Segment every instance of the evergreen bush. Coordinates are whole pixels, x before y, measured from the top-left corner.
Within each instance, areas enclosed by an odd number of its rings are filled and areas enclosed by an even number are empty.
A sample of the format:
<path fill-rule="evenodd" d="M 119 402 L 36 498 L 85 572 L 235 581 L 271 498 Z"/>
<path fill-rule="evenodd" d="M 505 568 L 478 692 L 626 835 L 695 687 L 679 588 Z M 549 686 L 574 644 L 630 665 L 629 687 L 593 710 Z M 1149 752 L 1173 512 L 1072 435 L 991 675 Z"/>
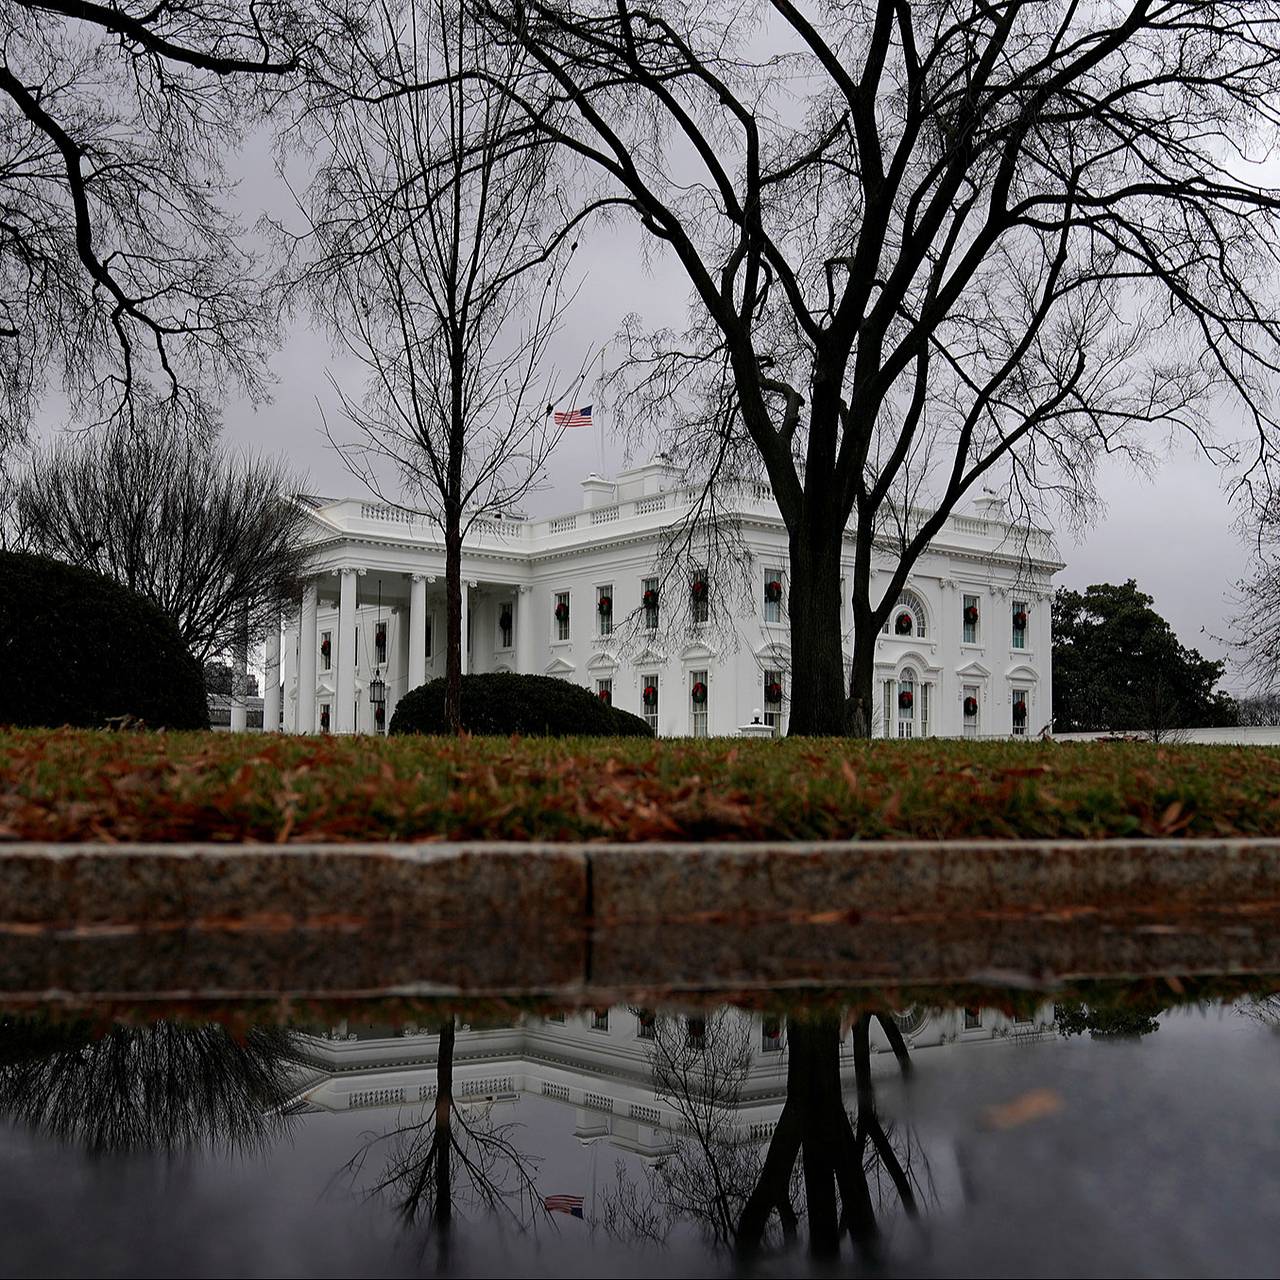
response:
<path fill-rule="evenodd" d="M 555 677 L 509 673 L 468 674 L 462 678 L 461 715 L 463 729 L 474 735 L 519 735 L 535 737 L 598 736 L 653 737 L 649 724 L 641 717 L 606 704 L 586 688 Z M 409 692 L 398 703 L 389 728 L 389 734 L 444 734 L 449 731 L 444 718 L 445 679 L 437 678 Z"/>
<path fill-rule="evenodd" d="M 0 551 L 0 662 L 8 675 L 0 684 L 0 725 L 103 728 L 113 717 L 134 716 L 150 728 L 207 729 L 209 723 L 203 673 L 171 622 L 150 601 L 98 574 L 41 556 Z"/>

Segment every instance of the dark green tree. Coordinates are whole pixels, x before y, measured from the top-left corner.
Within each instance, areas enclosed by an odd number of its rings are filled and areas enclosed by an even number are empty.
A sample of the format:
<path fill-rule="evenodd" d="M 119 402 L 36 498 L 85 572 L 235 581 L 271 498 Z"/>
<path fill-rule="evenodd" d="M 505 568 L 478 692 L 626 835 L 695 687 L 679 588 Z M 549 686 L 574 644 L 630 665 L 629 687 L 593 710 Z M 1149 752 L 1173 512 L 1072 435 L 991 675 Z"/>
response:
<path fill-rule="evenodd" d="M 1215 689 L 1225 665 L 1182 645 L 1168 623 L 1152 608 L 1153 600 L 1131 579 L 1122 584 L 1091 584 L 1084 593 L 1059 588 L 1053 601 L 1053 699 L 1054 727 L 1057 732 L 1112 730 L 1142 731 L 1159 740 L 1184 727 L 1236 724 L 1236 705 L 1231 697 Z"/>

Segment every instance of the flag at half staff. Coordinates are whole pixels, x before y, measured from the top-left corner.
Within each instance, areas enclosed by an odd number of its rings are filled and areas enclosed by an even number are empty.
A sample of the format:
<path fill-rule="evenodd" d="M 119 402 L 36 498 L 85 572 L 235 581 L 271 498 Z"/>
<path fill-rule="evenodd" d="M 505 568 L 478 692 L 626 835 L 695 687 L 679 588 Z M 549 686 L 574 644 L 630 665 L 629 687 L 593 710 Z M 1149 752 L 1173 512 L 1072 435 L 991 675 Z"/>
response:
<path fill-rule="evenodd" d="M 554 417 L 554 425 L 564 427 L 579 427 L 584 426 L 588 427 L 592 425 L 592 404 L 566 412 L 555 412 Z"/>
<path fill-rule="evenodd" d="M 543 1203 L 546 1211 L 564 1213 L 579 1219 L 584 1219 L 584 1202 L 583 1197 L 570 1195 L 553 1195 L 544 1198 Z"/>

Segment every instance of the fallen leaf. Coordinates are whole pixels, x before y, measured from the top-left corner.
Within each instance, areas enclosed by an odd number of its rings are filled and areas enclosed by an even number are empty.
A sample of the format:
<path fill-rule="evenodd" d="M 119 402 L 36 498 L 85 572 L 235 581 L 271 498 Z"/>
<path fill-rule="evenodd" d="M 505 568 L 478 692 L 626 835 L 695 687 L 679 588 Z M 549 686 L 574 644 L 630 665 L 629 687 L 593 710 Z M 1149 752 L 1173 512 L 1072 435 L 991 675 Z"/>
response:
<path fill-rule="evenodd" d="M 1005 1130 L 1048 1117 L 1062 1110 L 1065 1104 L 1060 1094 L 1048 1087 L 1029 1091 L 1007 1103 L 992 1106 L 985 1109 L 984 1118 L 988 1127 Z"/>

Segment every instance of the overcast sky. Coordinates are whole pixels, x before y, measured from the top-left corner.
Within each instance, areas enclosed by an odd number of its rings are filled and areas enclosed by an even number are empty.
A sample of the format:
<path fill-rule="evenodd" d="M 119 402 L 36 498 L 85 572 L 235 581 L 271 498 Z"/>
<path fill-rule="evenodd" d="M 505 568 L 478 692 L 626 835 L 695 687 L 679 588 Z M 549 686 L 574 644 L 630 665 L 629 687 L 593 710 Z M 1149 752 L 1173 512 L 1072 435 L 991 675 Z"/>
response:
<path fill-rule="evenodd" d="M 1248 570 L 1248 550 L 1234 531 L 1220 473 L 1185 449 L 1166 460 L 1152 479 L 1136 475 L 1119 462 L 1102 472 L 1100 486 L 1107 512 L 1078 540 L 1065 529 L 1058 530 L 1062 558 L 1067 566 L 1055 581 L 1078 589 L 1095 582 L 1136 579 L 1186 644 L 1214 658 L 1227 657 L 1227 647 L 1214 637 L 1228 636 L 1235 606 L 1232 587 Z M 350 395 L 361 390 L 357 370 L 304 316 L 296 319 L 272 364 L 276 381 L 272 402 L 259 408 L 233 400 L 226 408 L 225 439 L 248 448 L 284 452 L 306 476 L 313 491 L 337 496 L 362 492 L 324 436 L 324 415 L 340 439 L 344 422 L 326 375 L 332 374 Z M 587 356 L 611 358 L 607 343 L 628 313 L 639 313 L 647 327 L 684 328 L 688 293 L 682 272 L 674 262 L 652 253 L 651 242 L 622 220 L 585 235 L 575 261 L 583 284 L 557 343 L 557 360 L 564 369 L 577 369 Z M 566 431 L 553 457 L 548 486 L 525 504 L 534 515 L 576 508 L 580 503 L 579 481 L 590 471 L 617 472 L 627 461 L 624 443 L 612 435 L 607 409 L 596 429 Z M 238 201 L 247 225 L 266 214 L 294 221 L 292 198 L 278 176 L 266 141 L 253 139 L 238 163 Z M 295 167 L 288 175 L 295 188 L 305 187 L 308 173 Z M 1224 438 L 1240 434 L 1239 423 L 1220 423 Z M 1235 689 L 1241 682 L 1229 667 L 1223 685 Z M 40 433 L 46 436 L 59 415 L 50 412 Z"/>

